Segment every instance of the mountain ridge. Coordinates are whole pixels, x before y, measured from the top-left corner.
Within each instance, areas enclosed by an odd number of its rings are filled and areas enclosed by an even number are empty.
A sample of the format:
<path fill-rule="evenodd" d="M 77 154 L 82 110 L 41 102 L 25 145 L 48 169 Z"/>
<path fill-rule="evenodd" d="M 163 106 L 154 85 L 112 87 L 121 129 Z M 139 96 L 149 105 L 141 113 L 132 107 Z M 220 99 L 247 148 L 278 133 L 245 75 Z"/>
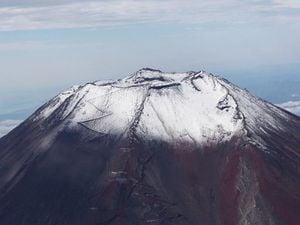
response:
<path fill-rule="evenodd" d="M 145 68 L 125 78 L 114 81 L 88 83 L 83 86 L 75 86 L 59 94 L 39 109 L 22 124 L 0 140 L 0 223 L 4 225 L 16 224 L 31 225 L 61 225 L 65 224 L 80 225 L 118 224 L 127 225 L 140 224 L 163 225 L 197 225 L 201 224 L 232 225 L 252 224 L 297 225 L 299 220 L 300 200 L 299 184 L 300 144 L 300 118 L 256 97 L 225 80 L 204 72 L 169 73 Z"/>
<path fill-rule="evenodd" d="M 66 99 L 75 94 L 78 89 L 84 88 L 89 85 L 103 87 L 108 86 L 112 86 L 117 89 L 116 92 L 121 91 L 122 88 L 132 88 L 145 86 L 147 88 L 154 89 L 178 87 L 183 82 L 189 80 L 192 86 L 196 91 L 201 92 L 194 83 L 195 80 L 204 78 L 200 76 L 205 76 L 214 84 L 210 84 L 215 86 L 214 82 L 225 90 L 226 94 L 220 98 L 215 106 L 221 110 L 227 110 L 231 108 L 237 107 L 236 113 L 242 115 L 236 115 L 236 117 L 245 117 L 243 111 L 245 111 L 248 117 L 251 118 L 250 113 L 247 114 L 248 109 L 243 108 L 243 110 L 238 109 L 242 106 L 239 106 L 241 100 L 239 99 L 238 94 L 244 95 L 250 99 L 248 104 L 254 101 L 260 103 L 258 109 L 267 107 L 272 109 L 272 113 L 280 114 L 283 117 L 288 117 L 288 114 L 274 105 L 259 98 L 253 96 L 245 90 L 242 90 L 232 84 L 225 79 L 216 77 L 203 71 L 196 72 L 176 73 L 163 73 L 162 71 L 148 68 L 144 68 L 131 75 L 126 78 L 115 81 L 101 82 L 88 83 L 83 86 L 75 86 L 59 95 L 60 101 L 64 102 L 64 95 Z M 86 118 L 86 121 L 76 121 L 83 126 L 84 123 L 103 118 L 109 115 L 105 115 L 104 117 L 101 116 L 96 118 Z M 101 109 L 93 103 L 93 99 L 85 100 L 101 113 Z M 227 97 L 231 98 L 235 105 L 228 105 Z M 46 114 L 45 117 L 47 117 L 49 112 L 44 110 L 42 113 Z M 46 109 L 51 111 L 56 109 L 57 105 L 54 108 Z M 252 130 L 257 122 L 254 121 L 252 126 Z M 247 118 L 241 118 L 244 123 Z M 245 130 L 249 129 L 244 125 L 243 125 Z M 261 112 L 262 116 L 265 113 Z M 83 94 L 81 97 L 84 98 Z"/>

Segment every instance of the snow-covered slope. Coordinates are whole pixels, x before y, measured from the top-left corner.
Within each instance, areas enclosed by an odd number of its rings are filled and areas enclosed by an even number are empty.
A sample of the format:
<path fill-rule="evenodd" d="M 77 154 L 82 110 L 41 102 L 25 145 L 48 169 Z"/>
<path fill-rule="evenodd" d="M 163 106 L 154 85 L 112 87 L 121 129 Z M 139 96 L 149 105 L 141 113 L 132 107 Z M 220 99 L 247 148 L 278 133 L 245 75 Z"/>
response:
<path fill-rule="evenodd" d="M 281 129 L 280 125 L 275 120 L 274 113 L 283 118 L 287 117 L 286 113 L 274 106 L 255 97 L 224 80 L 202 71 L 198 72 L 174 73 L 165 73 L 158 70 L 148 69 L 143 69 L 126 78 L 115 81 L 89 83 L 83 86 L 75 86 L 57 96 L 42 108 L 33 118 L 34 120 L 63 121 L 60 126 L 74 129 L 81 127 L 94 131 L 102 135 L 112 134 L 128 138 L 134 129 L 135 134 L 144 139 L 158 139 L 174 143 L 189 141 L 198 144 L 205 144 L 225 141 L 237 135 L 241 136 L 251 132 L 255 134 L 266 131 L 259 124 L 266 124 L 271 129 Z M 252 141 L 263 146 L 263 141 L 252 137 Z"/>
<path fill-rule="evenodd" d="M 298 225 L 300 206 L 300 169 L 300 118 L 256 97 L 225 80 L 204 72 L 166 73 L 151 69 L 143 69 L 126 78 L 114 81 L 101 81 L 73 87 L 50 100 L 28 119 L 7 135 L 0 139 L 0 225 L 18 224 L 27 225 L 60 225 L 64 224 L 83 225 L 152 225 L 156 224 L 167 225 L 243 225 L 247 224 Z"/>

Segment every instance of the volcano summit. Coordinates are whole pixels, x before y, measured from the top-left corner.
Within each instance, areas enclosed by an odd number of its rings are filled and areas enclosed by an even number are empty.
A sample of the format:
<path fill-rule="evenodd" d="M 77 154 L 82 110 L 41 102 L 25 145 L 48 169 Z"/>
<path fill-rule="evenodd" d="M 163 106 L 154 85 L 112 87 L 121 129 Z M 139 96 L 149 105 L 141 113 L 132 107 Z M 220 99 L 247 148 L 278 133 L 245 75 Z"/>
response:
<path fill-rule="evenodd" d="M 205 72 L 167 73 L 147 68 L 138 71 L 129 77 L 114 81 L 88 83 L 82 86 L 75 86 L 53 98 L 19 126 L 0 140 L 0 225 L 6 225 L 209 225 L 244 225 L 248 224 L 271 225 L 298 225 L 300 220 L 300 118 L 256 97 L 225 80 Z"/>

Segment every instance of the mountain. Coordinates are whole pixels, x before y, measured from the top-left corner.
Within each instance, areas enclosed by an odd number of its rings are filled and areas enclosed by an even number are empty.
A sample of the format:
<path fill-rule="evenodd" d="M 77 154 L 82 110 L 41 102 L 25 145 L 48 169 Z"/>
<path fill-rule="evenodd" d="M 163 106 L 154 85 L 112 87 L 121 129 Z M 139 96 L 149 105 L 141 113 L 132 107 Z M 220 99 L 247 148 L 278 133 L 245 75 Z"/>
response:
<path fill-rule="evenodd" d="M 18 127 L 0 140 L 0 225 L 6 225 L 148 225 L 244 225 L 248 224 L 271 225 L 298 225 L 300 220 L 300 118 L 241 89 L 226 80 L 205 72 L 167 73 L 147 68 L 138 71 L 129 77 L 114 81 L 88 83 L 82 86 L 75 86 L 60 94 L 44 105 Z"/>

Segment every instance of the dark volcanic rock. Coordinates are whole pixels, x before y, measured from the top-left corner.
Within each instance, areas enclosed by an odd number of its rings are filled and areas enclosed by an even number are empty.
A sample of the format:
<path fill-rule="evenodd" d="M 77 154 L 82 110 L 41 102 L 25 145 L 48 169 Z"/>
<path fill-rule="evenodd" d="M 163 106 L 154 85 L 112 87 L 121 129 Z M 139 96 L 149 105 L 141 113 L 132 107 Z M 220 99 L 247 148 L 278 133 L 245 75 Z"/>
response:
<path fill-rule="evenodd" d="M 145 69 L 124 80 L 106 83 L 95 83 L 73 88 L 61 94 L 49 102 L 8 135 L 0 139 L 0 225 L 102 225 L 234 225 L 254 224 L 267 225 L 298 225 L 300 220 L 300 119 L 268 103 L 254 97 L 248 93 L 223 80 L 204 73 L 166 74 L 155 70 Z M 191 102 L 194 97 L 200 101 Z M 118 91 L 122 94 L 114 96 Z"/>

